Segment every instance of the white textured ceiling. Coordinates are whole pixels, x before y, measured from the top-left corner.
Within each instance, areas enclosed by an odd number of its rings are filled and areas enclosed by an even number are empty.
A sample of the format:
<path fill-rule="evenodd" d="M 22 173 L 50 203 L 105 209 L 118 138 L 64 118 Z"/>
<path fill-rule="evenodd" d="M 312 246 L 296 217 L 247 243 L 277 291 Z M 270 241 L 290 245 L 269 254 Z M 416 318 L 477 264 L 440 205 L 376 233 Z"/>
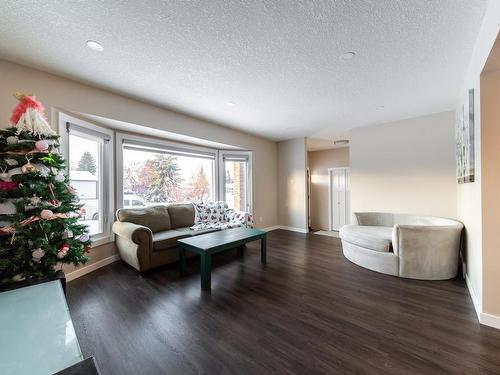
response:
<path fill-rule="evenodd" d="M 0 54 L 3 58 L 69 77 L 240 129 L 275 139 L 286 139 L 301 136 L 340 137 L 353 127 L 394 120 L 453 108 L 487 4 L 487 0 L 390 0 L 298 1 L 256 0 L 229 1 L 217 0 L 195 1 L 110 1 L 2 0 L 0 4 Z M 91 51 L 84 45 L 89 38 L 101 42 L 106 49 L 100 53 Z M 356 51 L 357 57 L 349 61 L 340 60 L 338 56 L 348 51 Z"/>

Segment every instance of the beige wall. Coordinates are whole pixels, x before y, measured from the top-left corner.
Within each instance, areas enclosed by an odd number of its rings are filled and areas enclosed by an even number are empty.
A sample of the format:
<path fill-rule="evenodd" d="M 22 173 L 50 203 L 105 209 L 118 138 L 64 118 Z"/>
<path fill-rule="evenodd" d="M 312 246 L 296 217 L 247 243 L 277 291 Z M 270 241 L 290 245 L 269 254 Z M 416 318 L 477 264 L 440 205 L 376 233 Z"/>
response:
<path fill-rule="evenodd" d="M 284 141 L 278 143 L 278 197 L 278 209 L 279 225 L 300 229 L 305 231 L 307 227 L 306 223 L 307 219 L 306 198 L 306 159 L 305 138 L 301 138 Z"/>
<path fill-rule="evenodd" d="M 310 171 L 311 181 L 311 196 L 310 209 L 311 227 L 314 229 L 329 230 L 329 220 L 328 197 L 329 192 L 328 169 L 332 168 L 349 166 L 349 147 L 344 147 L 335 149 L 308 152 L 308 166 Z"/>
<path fill-rule="evenodd" d="M 500 317 L 500 236 L 499 232 L 500 224 L 500 196 L 499 192 L 500 186 L 500 70 L 481 75 L 481 158 L 482 162 L 481 169 L 482 181 L 481 185 L 482 203 L 482 248 L 483 270 L 483 312 Z M 500 38 L 496 46 L 500 53 Z"/>
<path fill-rule="evenodd" d="M 407 213 L 441 216 L 455 218 L 456 214 L 455 142 L 454 112 L 445 112 L 386 124 L 355 129 L 351 130 L 350 158 L 351 180 L 351 211 L 373 211 Z"/>
<path fill-rule="evenodd" d="M 34 94 L 44 103 L 48 117 L 54 107 L 65 111 L 95 115 L 185 135 L 192 136 L 212 141 L 236 146 L 253 151 L 254 183 L 254 211 L 256 226 L 261 227 L 278 225 L 277 206 L 277 159 L 278 155 L 276 142 L 261 138 L 149 104 L 74 81 L 5 61 L 0 60 L 1 89 L 0 94 L 0 118 L 3 122 L 3 126 L 7 126 L 12 110 L 17 102 L 12 94 L 17 91 Z M 109 247 L 104 250 L 97 248 L 93 249 L 91 255 L 93 263 L 109 255 Z M 56 124 L 52 123 L 53 128 L 57 128 Z"/>
<path fill-rule="evenodd" d="M 466 228 L 466 262 L 467 282 L 478 314 L 481 322 L 485 322 L 482 316 L 483 306 L 486 302 L 483 295 L 483 291 L 489 288 L 483 281 L 483 265 L 487 267 L 483 252 L 483 236 L 482 231 L 483 227 L 482 208 L 482 156 L 481 144 L 483 123 L 480 109 L 483 94 L 480 82 L 480 77 L 498 33 L 498 16 L 500 12 L 500 1 L 490 1 L 479 33 L 476 42 L 467 73 L 463 80 L 462 88 L 458 94 L 457 108 L 459 107 L 468 89 L 474 88 L 475 92 L 475 166 L 476 174 L 475 183 L 458 184 L 457 199 L 457 207 L 458 219 L 462 221 Z M 484 280 L 492 284 L 492 288 L 497 288 L 500 283 L 500 277 L 498 273 L 494 280 Z M 500 327 L 500 315 L 498 307 L 496 307 L 497 327 Z"/>

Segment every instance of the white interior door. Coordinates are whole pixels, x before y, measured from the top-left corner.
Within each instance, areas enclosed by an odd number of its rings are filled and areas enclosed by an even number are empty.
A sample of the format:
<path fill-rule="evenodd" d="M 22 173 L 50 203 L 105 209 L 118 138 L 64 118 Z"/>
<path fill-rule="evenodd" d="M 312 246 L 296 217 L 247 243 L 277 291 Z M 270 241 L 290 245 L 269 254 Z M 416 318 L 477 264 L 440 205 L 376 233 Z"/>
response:
<path fill-rule="evenodd" d="M 330 215 L 330 230 L 338 231 L 343 225 L 349 224 L 350 212 L 349 172 L 349 168 L 333 168 L 329 170 L 330 184 L 330 203 L 329 207 Z"/>

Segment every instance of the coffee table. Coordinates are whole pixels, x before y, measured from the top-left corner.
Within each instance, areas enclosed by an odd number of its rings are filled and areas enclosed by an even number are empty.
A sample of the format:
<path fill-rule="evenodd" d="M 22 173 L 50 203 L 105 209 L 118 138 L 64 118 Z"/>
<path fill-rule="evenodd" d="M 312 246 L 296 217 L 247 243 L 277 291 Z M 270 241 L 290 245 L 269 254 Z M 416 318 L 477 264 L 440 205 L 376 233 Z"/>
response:
<path fill-rule="evenodd" d="M 180 273 L 184 276 L 185 270 L 186 249 L 200 255 L 200 263 L 201 285 L 201 289 L 211 289 L 211 255 L 220 252 L 238 247 L 252 241 L 261 240 L 261 262 L 264 266 L 267 262 L 267 245 L 266 238 L 267 232 L 258 229 L 244 228 L 234 228 L 181 239 L 177 241 L 179 247 Z"/>

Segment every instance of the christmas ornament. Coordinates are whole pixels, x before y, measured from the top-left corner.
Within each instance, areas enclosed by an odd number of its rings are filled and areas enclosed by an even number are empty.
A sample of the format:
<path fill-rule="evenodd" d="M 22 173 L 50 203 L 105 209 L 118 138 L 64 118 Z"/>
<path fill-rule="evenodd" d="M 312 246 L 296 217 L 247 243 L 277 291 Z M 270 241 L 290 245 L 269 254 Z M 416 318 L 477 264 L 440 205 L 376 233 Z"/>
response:
<path fill-rule="evenodd" d="M 17 210 L 13 199 L 8 199 L 1 203 L 0 204 L 0 215 L 12 215 L 17 213 Z"/>
<path fill-rule="evenodd" d="M 27 164 L 23 165 L 21 168 L 22 173 L 27 174 L 25 173 L 29 173 L 36 172 L 37 171 L 36 167 L 32 164 L 30 162 L 33 157 L 33 156 L 26 155 Z"/>
<path fill-rule="evenodd" d="M 40 263 L 41 259 L 45 254 L 45 251 L 39 247 L 32 252 L 32 258 L 34 262 L 39 263 Z"/>
<path fill-rule="evenodd" d="M 61 204 L 61 202 L 56 199 L 52 199 L 47 202 L 50 205 L 54 207 L 59 207 Z"/>
<path fill-rule="evenodd" d="M 17 188 L 18 184 L 17 182 L 9 181 L 8 182 L 0 181 L 0 190 L 4 190 L 8 191 Z"/>
<path fill-rule="evenodd" d="M 0 168 L 0 179 L 3 181 L 11 181 L 10 175 L 7 172 L 7 167 L 3 167 L 5 168 Z"/>
<path fill-rule="evenodd" d="M 6 140 L 7 144 L 12 145 L 17 144 L 19 142 L 19 138 L 16 136 L 10 136 L 6 138 Z"/>
<path fill-rule="evenodd" d="M 48 150 L 49 145 L 48 145 L 47 141 L 43 140 L 38 140 L 40 141 L 35 142 L 35 149 L 38 151 L 44 151 Z"/>
<path fill-rule="evenodd" d="M 31 216 L 19 222 L 20 225 L 23 226 L 23 227 L 28 225 L 39 220 L 40 220 L 40 218 L 36 216 Z"/>
<path fill-rule="evenodd" d="M 13 282 L 17 282 L 25 280 L 25 276 L 22 274 L 18 274 L 14 276 L 13 275 L 12 280 Z"/>
<path fill-rule="evenodd" d="M 43 177 L 48 177 L 50 171 L 49 167 L 46 166 L 40 163 L 34 163 L 32 164 L 40 174 Z"/>
<path fill-rule="evenodd" d="M 14 159 L 12 159 L 8 158 L 10 159 L 5 159 L 5 161 L 9 166 L 13 166 L 18 165 L 18 161 Z"/>
<path fill-rule="evenodd" d="M 16 230 L 14 227 L 10 226 L 0 227 L 0 236 L 11 234 L 13 234 L 17 231 Z"/>
<path fill-rule="evenodd" d="M 63 243 L 59 248 L 58 250 L 57 257 L 60 259 L 64 258 L 66 255 L 70 247 L 69 244 L 65 243 Z"/>
<path fill-rule="evenodd" d="M 90 237 L 88 233 L 84 233 L 80 235 L 78 239 L 82 242 L 86 242 L 89 241 Z"/>
<path fill-rule="evenodd" d="M 47 209 L 45 209 L 40 212 L 40 217 L 45 220 L 50 220 L 54 215 L 54 214 L 51 210 Z"/>
<path fill-rule="evenodd" d="M 63 173 L 61 172 L 60 172 L 55 176 L 55 180 L 59 182 L 63 182 L 65 181 L 65 177 Z"/>
<path fill-rule="evenodd" d="M 41 198 L 40 198 L 35 195 L 33 195 L 29 200 L 29 204 L 25 206 L 25 211 L 31 210 L 39 207 L 41 203 Z"/>
<path fill-rule="evenodd" d="M 67 188 L 68 193 L 72 195 L 76 195 L 76 191 L 72 186 L 68 185 L 67 184 L 66 190 Z"/>
<path fill-rule="evenodd" d="M 12 125 L 18 129 L 18 133 L 24 130 L 25 131 L 36 136 L 52 136 L 56 134 L 50 127 L 44 113 L 44 109 L 42 105 L 34 96 L 30 96 L 19 93 L 15 95 L 19 102 L 13 112 L 10 120 Z"/>
<path fill-rule="evenodd" d="M 53 154 L 51 153 L 50 153 L 45 156 L 41 158 L 39 158 L 40 161 L 44 163 L 52 166 L 57 163 L 55 159 Z"/>
<path fill-rule="evenodd" d="M 65 229 L 67 230 L 64 230 L 62 237 L 62 239 L 66 239 L 74 237 L 73 236 L 73 232 L 69 229 Z"/>
<path fill-rule="evenodd" d="M 36 196 L 37 195 L 33 195 L 30 199 L 30 204 L 34 206 L 39 206 L 41 202 L 41 198 Z"/>
<path fill-rule="evenodd" d="M 22 168 L 16 167 L 16 168 L 10 169 L 8 172 L 8 173 L 10 177 L 11 178 L 16 175 L 24 174 L 23 173 L 21 169 Z"/>

